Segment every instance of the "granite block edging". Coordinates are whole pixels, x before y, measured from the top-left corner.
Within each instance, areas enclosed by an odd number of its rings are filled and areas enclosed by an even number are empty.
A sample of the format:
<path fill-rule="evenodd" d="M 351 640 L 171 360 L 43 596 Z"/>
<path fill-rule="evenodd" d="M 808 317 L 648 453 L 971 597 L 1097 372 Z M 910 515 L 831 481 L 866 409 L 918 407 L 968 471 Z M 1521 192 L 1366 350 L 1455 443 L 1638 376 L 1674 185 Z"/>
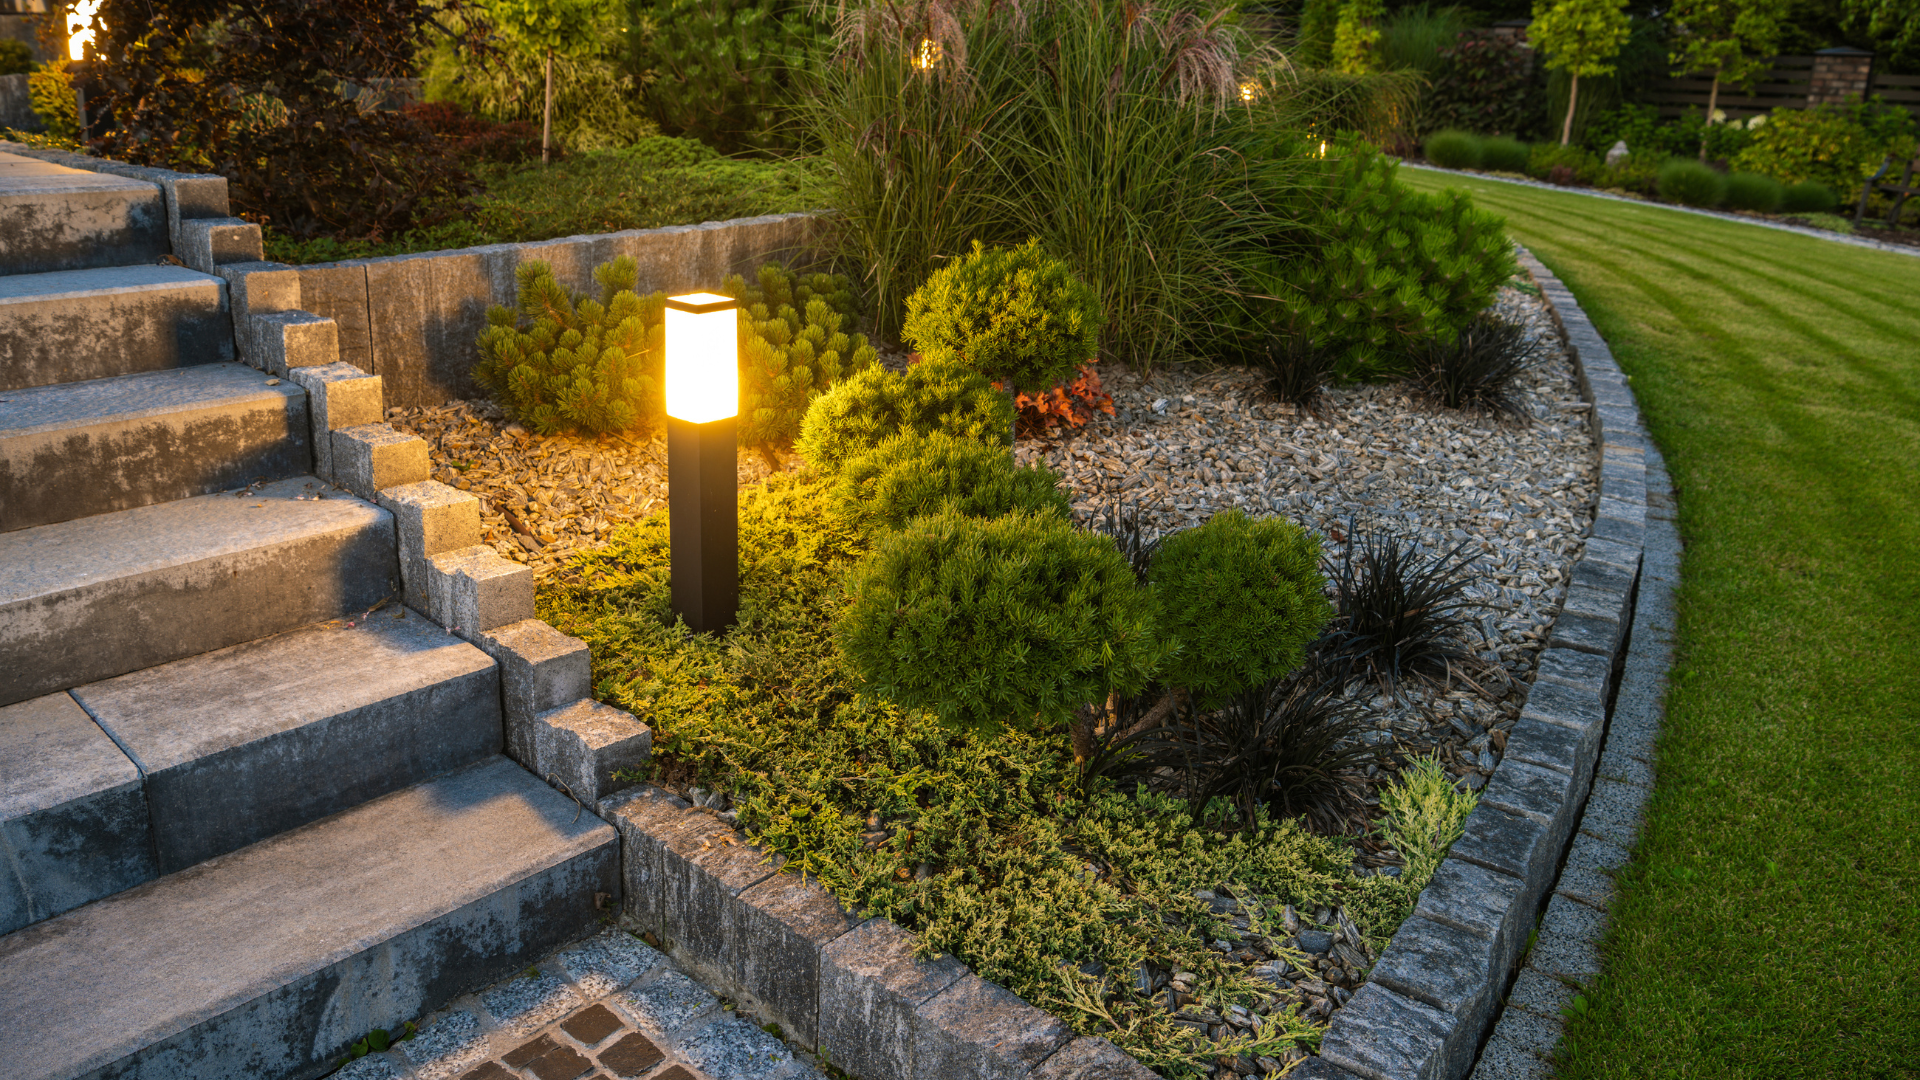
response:
<path fill-rule="evenodd" d="M 915 958 L 915 936 L 888 920 L 848 910 L 820 885 L 782 870 L 782 860 L 747 843 L 718 815 L 651 785 L 641 785 L 602 799 L 596 811 L 621 834 L 623 919 L 634 929 L 646 932 L 687 971 L 859 1080 L 1022 1080 L 1153 1080 L 1155 1074 L 1102 1037 L 1073 1035 L 1058 1019 L 974 974 L 954 957 Z"/>
<path fill-rule="evenodd" d="M 1551 1076 L 1545 1057 L 1559 1037 L 1561 999 L 1598 970 L 1593 938 L 1603 925 L 1610 870 L 1621 865 L 1646 792 L 1621 780 L 1650 782 L 1652 737 L 1629 738 L 1631 760 L 1619 758 L 1606 737 L 1610 721 L 1631 705 L 1642 711 L 1658 708 L 1658 690 L 1643 686 L 1649 676 L 1664 681 L 1666 655 L 1641 656 L 1667 646 L 1647 617 L 1670 600 L 1643 604 L 1649 536 L 1663 527 L 1651 505 L 1667 491 L 1663 464 L 1644 427 L 1628 378 L 1565 284 L 1522 248 L 1516 260 L 1538 287 L 1574 359 L 1601 478 L 1591 543 L 1574 566 L 1570 588 L 1507 749 L 1455 846 L 1351 1003 L 1335 1013 L 1321 1044 L 1317 1076 L 1396 1080 L 1505 1080 Z M 1609 828 L 1598 835 L 1587 828 L 1592 809 L 1604 806 Z M 1660 565 L 1659 587 L 1671 589 L 1671 568 Z"/>

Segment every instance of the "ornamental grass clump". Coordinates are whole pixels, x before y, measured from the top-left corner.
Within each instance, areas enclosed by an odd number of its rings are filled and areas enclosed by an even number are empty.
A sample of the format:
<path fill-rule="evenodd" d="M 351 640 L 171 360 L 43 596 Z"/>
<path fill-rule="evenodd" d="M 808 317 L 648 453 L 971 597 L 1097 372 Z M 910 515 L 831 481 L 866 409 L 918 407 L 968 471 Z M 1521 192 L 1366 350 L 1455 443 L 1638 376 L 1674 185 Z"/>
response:
<path fill-rule="evenodd" d="M 1171 650 L 1154 625 L 1154 602 L 1136 583 L 1132 570 L 1106 537 L 1076 530 L 1055 514 L 1016 512 L 990 521 L 949 512 L 913 520 L 903 529 L 880 537 L 871 555 L 848 576 L 848 603 L 834 629 L 836 641 L 868 693 L 910 708 L 926 708 L 952 728 L 971 730 L 1047 730 L 1064 722 L 1076 707 L 1140 689 Z"/>
<path fill-rule="evenodd" d="M 1726 194 L 1726 179 L 1718 171 L 1700 162 L 1676 157 L 1663 165 L 1657 174 L 1656 189 L 1662 199 L 1688 206 L 1710 208 L 1720 205 Z"/>
<path fill-rule="evenodd" d="M 1797 214 L 1813 213 L 1820 214 L 1832 213 L 1840 201 L 1833 191 L 1823 184 L 1815 181 L 1803 181 L 1788 186 L 1783 193 L 1781 208 L 1784 213 Z"/>
<path fill-rule="evenodd" d="M 1728 175 L 1725 184 L 1724 205 L 1731 209 L 1771 213 L 1780 209 L 1785 197 L 1785 187 L 1780 182 L 1769 177 L 1753 173 L 1736 172 Z"/>
<path fill-rule="evenodd" d="M 1268 391 L 1278 400 L 1305 409 L 1316 409 L 1323 399 L 1325 386 L 1333 380 L 1340 355 L 1322 342 L 1309 337 L 1282 334 L 1248 357 L 1250 365 L 1264 372 Z"/>
<path fill-rule="evenodd" d="M 817 469 L 829 474 L 837 473 L 848 461 L 901 434 L 939 432 L 1005 448 L 1012 444 L 1013 403 L 981 373 L 955 364 L 919 363 L 895 374 L 877 366 L 861 371 L 814 399 L 805 416 L 797 445 L 802 456 Z"/>
<path fill-rule="evenodd" d="M 1468 132 L 1450 129 L 1435 132 L 1427 137 L 1423 145 L 1424 154 L 1431 163 L 1442 168 L 1457 169 L 1479 168 L 1481 161 L 1483 142 L 1479 137 Z"/>
<path fill-rule="evenodd" d="M 511 417 L 541 435 L 575 429 L 597 434 L 629 430 L 650 422 L 662 407 L 660 375 L 664 293 L 642 297 L 634 293 L 638 270 L 634 258 L 622 256 L 593 271 L 602 289 L 601 300 L 577 299 L 555 279 L 547 263 L 532 260 L 517 267 L 518 310 L 493 305 L 487 312 L 488 325 L 477 341 L 481 356 L 472 373 Z"/>
<path fill-rule="evenodd" d="M 1470 623 L 1469 611 L 1484 606 L 1465 596 L 1471 582 L 1466 573 L 1473 561 L 1464 544 L 1428 557 L 1415 545 L 1389 534 L 1354 535 L 1349 525 L 1350 538 L 1339 563 L 1330 565 L 1338 618 L 1315 646 L 1315 661 L 1345 683 L 1372 677 L 1390 694 L 1406 678 L 1418 677 L 1440 682 L 1457 673 L 1470 658 L 1459 639 Z"/>
<path fill-rule="evenodd" d="M 1414 383 L 1425 396 L 1441 406 L 1518 420 L 1526 419 L 1526 400 L 1519 380 L 1540 356 L 1540 344 L 1519 323 L 1482 313 L 1451 341 L 1431 341 L 1413 353 Z"/>
<path fill-rule="evenodd" d="M 1320 569 L 1318 537 L 1281 518 L 1253 519 L 1234 509 L 1217 515 L 1202 525 L 1166 536 L 1153 554 L 1148 574 L 1162 633 L 1181 643 L 1181 662 L 1162 674 L 1162 681 L 1189 691 L 1204 708 L 1295 669 L 1332 615 Z"/>
<path fill-rule="evenodd" d="M 1005 448 L 937 432 L 929 434 L 910 433 L 897 436 L 845 463 L 832 491 L 840 513 L 869 531 L 901 528 L 914 518 L 949 513 L 978 518 L 996 518 L 1018 510 L 1068 520 L 1071 514 L 1068 496 L 1059 486 L 1061 476 L 1045 466 L 1017 467 Z"/>
<path fill-rule="evenodd" d="M 736 274 L 726 278 L 719 291 L 742 301 L 740 342 L 741 388 L 739 438 L 749 445 L 788 445 L 795 441 L 811 401 L 834 384 L 875 364 L 877 355 L 863 335 L 842 330 L 856 314 L 856 301 L 848 279 L 830 274 L 797 275 L 777 263 L 763 265 L 752 285 Z"/>
<path fill-rule="evenodd" d="M 1059 259 L 1047 254 L 1034 239 L 1017 248 L 988 248 L 975 240 L 972 252 L 936 271 L 908 300 L 902 337 L 929 361 L 962 363 L 1015 390 L 1029 393 L 1052 387 L 1097 353 L 1103 320 L 1098 296 Z"/>
<path fill-rule="evenodd" d="M 1482 142 L 1480 156 L 1480 167 L 1484 170 L 1523 173 L 1527 171 L 1530 161 L 1530 152 L 1527 145 L 1510 136 L 1492 136 Z"/>

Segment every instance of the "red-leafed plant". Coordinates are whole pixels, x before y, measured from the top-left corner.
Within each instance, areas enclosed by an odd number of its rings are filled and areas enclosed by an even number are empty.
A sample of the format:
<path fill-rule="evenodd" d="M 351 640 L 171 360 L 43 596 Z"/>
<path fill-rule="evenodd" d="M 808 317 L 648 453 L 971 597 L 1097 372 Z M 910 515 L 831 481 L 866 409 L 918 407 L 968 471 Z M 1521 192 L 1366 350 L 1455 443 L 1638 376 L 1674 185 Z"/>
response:
<path fill-rule="evenodd" d="M 1083 427 L 1098 410 L 1112 416 L 1115 412 L 1111 394 L 1105 390 L 1097 373 L 1093 369 L 1094 359 L 1078 366 L 1079 375 L 1070 382 L 1061 382 L 1041 392 L 1016 394 L 1015 401 L 1017 409 L 1016 430 L 1020 437 L 1042 436 L 1063 425 L 1073 428 Z"/>
<path fill-rule="evenodd" d="M 541 152 L 541 131 L 538 125 L 523 121 L 498 122 L 474 115 L 454 104 L 442 102 L 426 102 L 407 106 L 403 111 L 409 117 L 439 138 L 463 162 L 487 161 L 514 164 L 538 158 Z M 551 149 L 555 158 L 561 157 L 561 148 L 556 146 Z"/>

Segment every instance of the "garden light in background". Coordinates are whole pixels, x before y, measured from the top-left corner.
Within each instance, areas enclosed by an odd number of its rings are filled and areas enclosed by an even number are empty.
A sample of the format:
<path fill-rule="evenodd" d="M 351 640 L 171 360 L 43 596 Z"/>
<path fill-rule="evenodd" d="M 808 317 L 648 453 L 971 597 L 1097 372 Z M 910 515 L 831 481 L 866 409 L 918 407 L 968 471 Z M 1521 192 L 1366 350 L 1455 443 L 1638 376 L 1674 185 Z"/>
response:
<path fill-rule="evenodd" d="M 923 37 L 916 47 L 913 59 L 913 64 L 915 68 L 923 72 L 929 71 L 939 63 L 942 53 L 941 46 L 930 38 Z"/>
<path fill-rule="evenodd" d="M 68 16 L 69 43 L 69 58 L 74 61 L 85 61 L 87 48 L 95 42 L 94 18 L 103 0 L 78 0 Z"/>
<path fill-rule="evenodd" d="M 723 632 L 734 623 L 738 591 L 737 488 L 738 336 L 736 299 L 712 293 L 694 293 L 667 298 L 665 314 L 665 396 L 668 419 L 668 481 L 671 605 L 695 633 Z"/>

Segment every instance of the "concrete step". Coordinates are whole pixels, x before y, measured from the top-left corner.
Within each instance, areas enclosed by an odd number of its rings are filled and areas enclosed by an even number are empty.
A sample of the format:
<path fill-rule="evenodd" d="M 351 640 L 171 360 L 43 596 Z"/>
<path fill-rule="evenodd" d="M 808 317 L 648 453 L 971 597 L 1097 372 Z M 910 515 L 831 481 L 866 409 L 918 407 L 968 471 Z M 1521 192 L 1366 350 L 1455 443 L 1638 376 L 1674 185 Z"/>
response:
<path fill-rule="evenodd" d="M 137 766 L 142 776 L 159 874 L 173 872 L 500 752 L 503 738 L 498 674 L 491 657 L 402 606 L 392 605 L 350 628 L 340 619 L 76 688 L 71 695 Z"/>
<path fill-rule="evenodd" d="M 157 257 L 170 251 L 168 219 L 161 189 L 154 183 L 61 166 L 16 154 L 0 152 L 0 276 L 155 262 Z"/>
<path fill-rule="evenodd" d="M 247 642 L 368 608 L 399 591 L 393 518 L 387 511 L 300 476 L 233 493 L 216 494 L 0 534 L 0 706 Z"/>
<path fill-rule="evenodd" d="M 10 390 L 234 360 L 234 345 L 224 279 L 178 267 L 157 264 L 0 276 L 0 394 Z"/>
<path fill-rule="evenodd" d="M 313 467 L 307 397 L 302 387 L 287 382 L 267 386 L 269 377 L 243 364 L 222 363 L 10 391 L 0 398 L 0 533 L 237 488 L 260 478 L 276 479 L 308 473 Z"/>
<path fill-rule="evenodd" d="M 529 966 L 546 951 L 598 929 L 595 893 L 618 894 L 617 838 L 613 828 L 508 760 L 497 757 L 102 900 L 0 939 L 0 1059 L 10 1080 L 69 1080 L 83 1076 L 305 1078 L 319 1075 L 371 1028 L 394 1030 L 454 997 Z"/>

